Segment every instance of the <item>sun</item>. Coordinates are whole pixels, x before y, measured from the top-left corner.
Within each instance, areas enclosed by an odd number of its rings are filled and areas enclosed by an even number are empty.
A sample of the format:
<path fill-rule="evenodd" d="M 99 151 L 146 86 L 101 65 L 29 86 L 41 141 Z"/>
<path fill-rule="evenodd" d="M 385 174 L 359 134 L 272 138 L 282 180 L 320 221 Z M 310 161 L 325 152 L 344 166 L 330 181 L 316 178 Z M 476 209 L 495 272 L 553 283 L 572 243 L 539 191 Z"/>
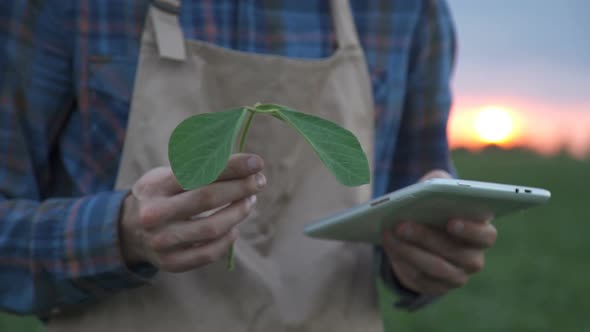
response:
<path fill-rule="evenodd" d="M 502 144 L 510 141 L 514 133 L 514 120 L 510 113 L 505 108 L 493 106 L 494 107 L 486 107 L 480 110 L 476 117 L 474 125 L 477 134 L 482 142 L 490 144 Z"/>

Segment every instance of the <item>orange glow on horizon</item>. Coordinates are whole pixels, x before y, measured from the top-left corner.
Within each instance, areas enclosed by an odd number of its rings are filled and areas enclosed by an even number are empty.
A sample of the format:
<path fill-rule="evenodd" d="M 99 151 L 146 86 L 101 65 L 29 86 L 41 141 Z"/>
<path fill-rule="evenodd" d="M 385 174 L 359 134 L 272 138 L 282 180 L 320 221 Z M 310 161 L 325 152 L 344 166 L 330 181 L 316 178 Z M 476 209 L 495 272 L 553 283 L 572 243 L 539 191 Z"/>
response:
<path fill-rule="evenodd" d="M 449 119 L 448 132 L 451 148 L 466 148 L 470 150 L 479 150 L 490 144 L 494 144 L 506 148 L 523 147 L 544 155 L 553 155 L 564 150 L 574 157 L 580 159 L 590 157 L 590 105 L 570 105 L 562 106 L 541 104 L 530 101 L 517 100 L 504 97 L 459 97 L 453 108 Z"/>
<path fill-rule="evenodd" d="M 489 106 L 479 110 L 474 121 L 474 129 L 476 132 L 479 140 L 484 143 L 493 144 L 505 144 L 513 140 L 515 135 L 514 116 L 505 107 Z"/>

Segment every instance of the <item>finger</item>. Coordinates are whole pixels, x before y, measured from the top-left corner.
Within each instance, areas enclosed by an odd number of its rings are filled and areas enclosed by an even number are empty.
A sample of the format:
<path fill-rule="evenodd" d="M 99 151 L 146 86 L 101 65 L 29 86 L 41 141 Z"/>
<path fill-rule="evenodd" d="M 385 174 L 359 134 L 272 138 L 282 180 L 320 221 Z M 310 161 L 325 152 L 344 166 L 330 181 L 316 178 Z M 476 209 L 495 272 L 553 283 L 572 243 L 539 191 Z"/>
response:
<path fill-rule="evenodd" d="M 133 194 L 138 198 L 145 197 L 156 197 L 160 196 L 162 197 L 174 195 L 184 191 L 178 183 L 170 167 L 159 167 L 151 170 L 139 179 L 134 185 L 132 189 Z"/>
<path fill-rule="evenodd" d="M 222 237 L 237 225 L 245 220 L 250 213 L 252 207 L 256 200 L 256 196 L 251 196 L 247 198 L 233 203 L 227 207 L 220 210 L 208 217 L 201 219 L 177 222 L 162 228 L 151 240 L 151 245 L 154 250 L 164 252 L 176 249 L 189 247 L 202 242 L 208 242 Z"/>
<path fill-rule="evenodd" d="M 393 272 L 401 284 L 405 287 L 417 293 L 427 295 L 439 295 L 445 293 L 450 287 L 441 283 L 434 282 L 432 279 L 426 277 L 422 274 L 412 265 L 397 257 L 394 253 L 396 249 L 394 243 L 395 239 L 391 231 L 387 231 L 383 242 L 385 251 L 387 252 Z"/>
<path fill-rule="evenodd" d="M 420 178 L 418 182 L 422 182 L 428 180 L 438 178 L 452 178 L 452 177 L 447 171 L 440 169 L 436 169 L 427 173 Z"/>
<path fill-rule="evenodd" d="M 396 234 L 405 241 L 421 248 L 435 255 L 441 256 L 456 266 L 461 268 L 465 271 L 471 273 L 478 272 L 483 269 L 485 256 L 482 249 L 467 245 L 462 241 L 458 241 L 446 232 L 435 227 L 413 223 L 403 223 L 396 230 Z"/>
<path fill-rule="evenodd" d="M 165 270 L 171 272 L 184 272 L 215 262 L 226 254 L 231 246 L 237 238 L 238 234 L 237 229 L 234 228 L 224 236 L 220 238 L 210 242 L 184 250 L 164 255 L 160 257 L 160 267 Z"/>
<path fill-rule="evenodd" d="M 222 181 L 238 179 L 246 177 L 255 174 L 259 172 L 263 169 L 264 165 L 262 158 L 256 155 L 252 154 L 233 154 L 230 158 L 225 168 L 220 175 L 216 181 Z"/>
<path fill-rule="evenodd" d="M 398 279 L 403 286 L 421 295 L 438 296 L 443 295 L 453 288 L 443 282 L 438 281 L 418 272 L 413 266 L 401 260 L 396 260 L 391 262 L 391 264 Z"/>
<path fill-rule="evenodd" d="M 460 286 L 451 285 L 447 283 L 443 280 L 435 279 L 423 274 L 419 274 L 415 280 L 416 286 L 415 286 L 418 290 L 417 292 L 424 295 L 435 296 L 440 296 L 445 294 L 451 290 L 456 288 Z"/>
<path fill-rule="evenodd" d="M 467 274 L 462 270 L 449 262 L 442 257 L 432 254 L 417 246 L 399 240 L 397 241 L 392 241 L 388 248 L 388 252 L 392 260 L 401 260 L 414 267 L 421 276 L 423 274 L 436 281 L 441 282 L 450 287 L 461 287 L 467 282 L 468 278 Z"/>
<path fill-rule="evenodd" d="M 417 286 L 418 271 L 411 265 L 401 260 L 397 259 L 391 259 L 390 262 L 393 272 L 402 285 L 407 288 L 411 290 L 416 292 L 421 293 L 421 289 Z"/>
<path fill-rule="evenodd" d="M 238 180 L 232 180 L 216 182 L 201 188 L 184 192 L 168 198 L 151 202 L 151 204 L 140 209 L 140 217 L 144 226 L 149 229 L 161 226 L 168 221 L 173 221 L 186 220 L 203 212 L 215 209 L 235 201 L 243 199 L 258 193 L 266 184 L 266 179 L 262 173 L 257 173 L 246 178 Z"/>
<path fill-rule="evenodd" d="M 175 195 L 184 191 L 177 181 L 170 167 L 159 167 L 149 171 L 134 185 L 132 190 L 134 195 L 139 198 L 141 197 L 170 196 Z M 230 158 L 226 167 L 217 180 L 218 181 L 237 179 L 249 176 L 262 170 L 263 166 L 263 161 L 259 156 L 251 154 L 233 154 Z"/>
<path fill-rule="evenodd" d="M 475 222 L 460 220 L 453 220 L 447 224 L 447 230 L 449 234 L 462 241 L 478 248 L 489 248 L 495 244 L 497 237 L 497 231 L 494 225 L 488 222 Z"/>

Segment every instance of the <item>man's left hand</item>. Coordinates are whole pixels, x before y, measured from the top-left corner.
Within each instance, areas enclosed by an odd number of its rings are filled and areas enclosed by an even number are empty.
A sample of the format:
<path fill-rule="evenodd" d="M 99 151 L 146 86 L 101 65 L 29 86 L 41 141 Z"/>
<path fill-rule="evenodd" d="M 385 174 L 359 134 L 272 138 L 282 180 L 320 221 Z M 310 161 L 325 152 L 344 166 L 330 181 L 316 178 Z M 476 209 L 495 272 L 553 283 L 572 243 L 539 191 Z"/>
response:
<path fill-rule="evenodd" d="M 444 227 L 438 226 L 418 224 L 411 221 L 402 223 L 383 233 L 383 245 L 391 264 L 393 271 L 403 286 L 422 295 L 442 295 L 452 289 L 460 287 L 467 283 L 471 275 L 482 270 L 484 266 L 485 250 L 491 247 L 495 242 L 497 234 L 495 227 L 487 220 L 450 220 Z M 421 181 L 432 178 L 451 177 L 448 173 L 436 170 L 425 175 Z"/>

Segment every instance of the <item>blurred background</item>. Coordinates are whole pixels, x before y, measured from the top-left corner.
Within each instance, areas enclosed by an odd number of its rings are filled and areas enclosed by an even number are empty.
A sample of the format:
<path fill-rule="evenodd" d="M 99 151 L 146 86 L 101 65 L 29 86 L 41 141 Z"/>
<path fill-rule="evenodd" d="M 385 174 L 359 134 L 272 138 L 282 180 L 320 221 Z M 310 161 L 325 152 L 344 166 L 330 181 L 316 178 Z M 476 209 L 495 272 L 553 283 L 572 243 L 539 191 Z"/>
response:
<path fill-rule="evenodd" d="M 590 331 L 590 243 L 588 236 L 590 227 L 590 105 L 590 0 L 496 0 L 492 1 L 448 0 L 454 15 L 459 42 L 458 61 L 454 79 L 455 100 L 448 129 L 455 163 L 462 178 L 512 183 L 543 187 L 552 191 L 552 199 L 549 205 L 496 221 L 500 238 L 487 257 L 486 268 L 464 288 L 446 296 L 434 305 L 413 314 L 400 313 L 388 318 L 397 331 L 562 331 Z"/>
<path fill-rule="evenodd" d="M 384 318 L 400 331 L 590 331 L 590 242 L 588 238 L 590 231 L 590 87 L 590 0 L 496 0 L 492 1 L 448 0 L 454 15 L 459 41 L 459 55 L 454 80 L 455 101 L 448 129 L 455 163 L 462 178 L 512 183 L 543 187 L 552 191 L 553 197 L 550 204 L 519 215 L 498 220 L 499 237 L 497 245 L 488 255 L 486 269 L 464 288 L 446 296 L 436 303 L 418 312 L 409 314 L 401 312 Z M 0 315 L 0 331 L 42 331 L 41 327 L 33 320 Z"/>

